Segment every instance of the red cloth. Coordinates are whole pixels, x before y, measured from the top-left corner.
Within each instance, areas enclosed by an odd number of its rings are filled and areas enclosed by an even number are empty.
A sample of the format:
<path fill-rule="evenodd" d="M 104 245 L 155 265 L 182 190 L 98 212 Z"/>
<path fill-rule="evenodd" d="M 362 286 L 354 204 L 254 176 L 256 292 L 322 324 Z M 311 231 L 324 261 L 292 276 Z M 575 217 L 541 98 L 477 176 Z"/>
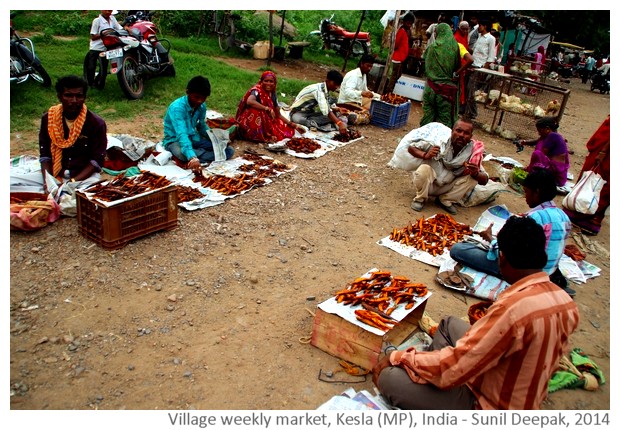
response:
<path fill-rule="evenodd" d="M 392 56 L 392 61 L 402 62 L 406 60 L 409 54 L 409 39 L 406 31 L 402 26 L 398 31 L 396 35 L 394 52 Z"/>
<path fill-rule="evenodd" d="M 586 158 L 579 176 L 578 180 L 585 171 L 593 170 L 597 162 L 597 158 L 603 151 L 605 154 L 598 168 L 594 169 L 607 182 L 603 187 L 600 194 L 598 210 L 592 215 L 586 215 L 564 209 L 567 214 L 573 223 L 593 233 L 598 233 L 599 231 L 607 209 L 610 205 L 610 120 L 609 115 L 585 145 L 589 152 Z"/>
<path fill-rule="evenodd" d="M 296 130 L 284 122 L 278 114 L 279 110 L 274 104 L 274 100 L 275 86 L 274 93 L 268 93 L 263 87 L 261 82 L 267 76 L 273 77 L 275 81 L 275 74 L 269 70 L 263 73 L 260 81 L 246 92 L 239 104 L 236 116 L 236 120 L 239 126 L 238 132 L 241 137 L 248 140 L 258 142 L 274 142 L 293 137 Z M 274 120 L 267 111 L 254 108 L 248 105 L 247 102 L 250 96 L 254 91 L 258 94 L 257 99 L 262 105 L 268 107 L 278 115 Z"/>
<path fill-rule="evenodd" d="M 460 31 L 457 30 L 454 34 L 455 40 L 456 38 L 457 43 L 461 43 L 467 50 L 468 48 L 468 37 L 467 35 L 463 35 Z"/>

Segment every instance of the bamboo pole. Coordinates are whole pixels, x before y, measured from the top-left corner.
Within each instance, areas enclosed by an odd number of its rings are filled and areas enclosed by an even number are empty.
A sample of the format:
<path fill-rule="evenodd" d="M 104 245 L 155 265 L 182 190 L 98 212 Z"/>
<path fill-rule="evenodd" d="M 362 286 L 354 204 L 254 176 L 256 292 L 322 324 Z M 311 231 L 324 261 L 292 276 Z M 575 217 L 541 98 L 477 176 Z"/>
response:
<path fill-rule="evenodd" d="M 383 94 L 384 89 L 387 81 L 387 78 L 391 63 L 391 61 L 395 46 L 396 33 L 398 32 L 398 27 L 400 14 L 400 10 L 396 10 L 392 32 L 390 36 L 390 49 L 388 57 L 386 63 L 378 90 L 378 94 Z"/>

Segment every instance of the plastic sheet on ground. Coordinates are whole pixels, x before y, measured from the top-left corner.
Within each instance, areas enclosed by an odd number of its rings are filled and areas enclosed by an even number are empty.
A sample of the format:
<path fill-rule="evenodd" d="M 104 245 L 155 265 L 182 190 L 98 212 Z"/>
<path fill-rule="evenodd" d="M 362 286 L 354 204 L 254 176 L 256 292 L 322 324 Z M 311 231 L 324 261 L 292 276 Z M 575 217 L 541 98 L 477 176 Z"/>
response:
<path fill-rule="evenodd" d="M 183 169 L 171 161 L 161 166 L 157 161 L 155 156 L 151 154 L 147 159 L 139 164 L 140 169 L 149 171 L 156 174 L 163 176 L 172 181 L 175 185 L 186 186 L 198 189 L 204 196 L 188 202 L 182 202 L 178 205 L 187 210 L 193 210 L 211 207 L 221 204 L 226 200 L 248 192 L 257 186 L 253 186 L 236 194 L 227 195 L 223 194 L 216 190 L 209 187 L 203 187 L 200 183 L 194 182 L 195 174 L 189 170 Z M 220 175 L 232 178 L 248 173 L 239 169 L 241 166 L 254 163 L 242 157 L 238 156 L 229 160 L 218 162 L 213 162 L 203 168 L 203 173 L 205 176 L 214 175 Z M 279 171 L 275 173 L 276 177 L 296 169 L 295 165 L 287 165 L 286 171 Z M 261 155 L 263 159 L 271 160 L 284 166 L 285 164 L 278 161 L 268 156 Z M 269 178 L 264 178 L 264 186 L 274 181 Z"/>
<path fill-rule="evenodd" d="M 475 270 L 464 265 L 460 272 L 473 278 L 473 282 L 468 286 L 463 285 L 455 286 L 442 281 L 438 275 L 436 278 L 437 282 L 446 287 L 473 296 L 486 300 L 490 300 L 495 301 L 498 295 L 507 288 L 510 284 L 496 277 Z M 442 263 L 437 273 L 453 270 L 457 263 L 448 254 L 447 257 Z"/>

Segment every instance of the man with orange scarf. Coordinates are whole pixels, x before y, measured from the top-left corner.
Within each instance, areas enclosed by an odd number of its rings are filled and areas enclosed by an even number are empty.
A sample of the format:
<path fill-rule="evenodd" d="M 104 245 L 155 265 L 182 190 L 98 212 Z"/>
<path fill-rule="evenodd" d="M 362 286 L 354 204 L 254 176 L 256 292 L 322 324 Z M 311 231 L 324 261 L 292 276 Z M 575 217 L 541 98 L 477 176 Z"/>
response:
<path fill-rule="evenodd" d="M 42 117 L 39 135 L 40 160 L 43 177 L 44 191 L 47 191 L 45 178 L 47 172 L 60 182 L 77 182 L 86 181 L 90 183 L 99 179 L 99 173 L 104 162 L 107 145 L 107 129 L 105 121 L 86 107 L 85 102 L 88 85 L 82 78 L 70 75 L 59 79 L 56 84 L 56 91 L 60 104 L 51 107 Z"/>
<path fill-rule="evenodd" d="M 104 162 L 107 145 L 107 130 L 105 121 L 86 107 L 85 102 L 88 85 L 84 79 L 73 75 L 60 78 L 56 84 L 56 91 L 60 104 L 53 106 L 42 116 L 39 134 L 40 165 L 29 165 L 10 172 L 10 192 L 25 192 L 51 194 L 58 201 L 67 201 L 67 197 L 63 197 L 64 191 L 86 188 L 100 179 L 100 172 Z M 72 203 L 63 203 L 68 211 L 67 214 L 74 215 L 70 210 L 74 208 L 75 198 Z M 67 184 L 66 188 L 61 186 Z"/>

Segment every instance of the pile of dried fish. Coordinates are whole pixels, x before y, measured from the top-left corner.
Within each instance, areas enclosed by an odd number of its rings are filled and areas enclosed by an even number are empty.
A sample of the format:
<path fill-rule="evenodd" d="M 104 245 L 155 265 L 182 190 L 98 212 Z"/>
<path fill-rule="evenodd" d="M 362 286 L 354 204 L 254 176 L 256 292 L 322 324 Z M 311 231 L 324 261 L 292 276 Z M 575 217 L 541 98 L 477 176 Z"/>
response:
<path fill-rule="evenodd" d="M 390 104 L 397 105 L 403 104 L 407 102 L 409 100 L 408 99 L 402 96 L 394 94 L 395 93 L 387 93 L 382 95 L 380 99 L 385 102 Z"/>
<path fill-rule="evenodd" d="M 449 248 L 455 243 L 462 241 L 464 236 L 472 233 L 471 228 L 467 225 L 456 222 L 449 214 L 437 214 L 434 216 L 426 219 L 423 217 L 412 223 L 400 229 L 394 229 L 390 235 L 389 239 L 418 249 L 429 253 L 434 256 L 441 254 L 445 248 Z"/>
<path fill-rule="evenodd" d="M 314 140 L 309 138 L 298 137 L 294 137 L 285 142 L 287 147 L 293 151 L 306 154 L 310 154 L 321 148 L 321 144 Z"/>
<path fill-rule="evenodd" d="M 172 184 L 167 178 L 148 171 L 141 171 L 142 174 L 127 178 L 123 172 L 108 182 L 95 184 L 84 191 L 88 192 L 94 198 L 105 201 L 113 201 L 136 196 L 143 193 L 154 190 L 164 188 Z"/>
<path fill-rule="evenodd" d="M 361 277 L 348 284 L 346 288 L 335 293 L 336 302 L 349 306 L 361 305 L 365 310 L 355 310 L 357 319 L 376 328 L 386 331 L 397 323 L 390 315 L 399 305 L 404 304 L 406 309 L 411 309 L 415 304 L 415 298 L 428 295 L 428 287 L 421 283 L 411 283 L 408 278 L 400 276 L 393 276 L 387 271 L 374 271 L 367 277 Z"/>
<path fill-rule="evenodd" d="M 348 142 L 355 139 L 362 137 L 361 133 L 359 131 L 351 129 L 348 129 L 344 134 L 342 133 L 338 133 L 331 139 L 341 142 Z"/>

